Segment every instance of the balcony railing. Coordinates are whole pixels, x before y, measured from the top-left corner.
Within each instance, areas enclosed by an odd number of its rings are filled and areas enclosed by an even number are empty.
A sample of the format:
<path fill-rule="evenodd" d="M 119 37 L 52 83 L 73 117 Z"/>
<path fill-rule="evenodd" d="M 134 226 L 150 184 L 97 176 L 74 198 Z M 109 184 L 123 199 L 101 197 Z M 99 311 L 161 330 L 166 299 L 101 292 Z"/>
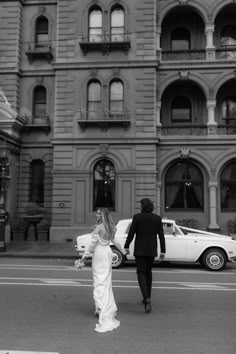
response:
<path fill-rule="evenodd" d="M 101 128 L 103 130 L 107 130 L 109 126 L 122 126 L 126 131 L 130 125 L 130 120 L 129 116 L 128 111 L 119 112 L 109 111 L 110 110 L 104 111 L 89 111 L 83 110 L 81 109 L 79 113 L 79 117 L 77 121 L 80 127 L 84 130 L 89 126 L 97 126 Z"/>
<path fill-rule="evenodd" d="M 198 49 L 194 50 L 184 50 L 186 51 L 180 50 L 167 50 L 169 51 L 163 50 L 162 55 L 162 61 L 171 61 L 190 60 L 205 60 L 206 58 L 206 53 L 205 49 Z"/>
<path fill-rule="evenodd" d="M 50 132 L 51 128 L 51 122 L 49 116 L 36 117 L 30 116 L 25 116 L 26 120 L 26 122 L 23 129 L 28 132 L 35 131 L 44 131 L 48 134 Z"/>
<path fill-rule="evenodd" d="M 216 49 L 216 59 L 221 59 L 232 60 L 236 60 L 236 46 L 227 46 L 222 48 Z"/>
<path fill-rule="evenodd" d="M 161 135 L 177 135 L 181 136 L 185 135 L 194 136 L 205 136 L 209 134 L 207 125 L 175 125 L 175 127 L 172 123 L 172 125 L 162 125 L 161 130 Z M 215 134 L 218 135 L 236 135 L 236 122 L 233 124 L 221 124 L 215 127 Z"/>
<path fill-rule="evenodd" d="M 207 134 L 207 126 L 205 125 L 191 125 L 187 124 L 175 125 L 171 124 L 173 125 L 162 125 L 161 132 L 162 135 L 179 135 L 206 136 Z"/>
<path fill-rule="evenodd" d="M 104 54 L 108 53 L 109 52 L 117 50 L 121 50 L 127 53 L 131 46 L 131 41 L 128 33 L 118 34 L 113 34 L 101 33 L 103 34 L 90 35 L 92 36 L 86 35 L 82 35 L 82 36 L 79 41 L 80 46 L 84 54 L 85 54 L 90 51 L 100 51 Z"/>
<path fill-rule="evenodd" d="M 28 44 L 28 47 L 25 53 L 31 63 L 36 59 L 46 59 L 48 62 L 49 63 L 52 61 L 53 57 L 52 48 L 50 43 L 49 42 L 45 42 L 43 43 L 38 43 Z"/>

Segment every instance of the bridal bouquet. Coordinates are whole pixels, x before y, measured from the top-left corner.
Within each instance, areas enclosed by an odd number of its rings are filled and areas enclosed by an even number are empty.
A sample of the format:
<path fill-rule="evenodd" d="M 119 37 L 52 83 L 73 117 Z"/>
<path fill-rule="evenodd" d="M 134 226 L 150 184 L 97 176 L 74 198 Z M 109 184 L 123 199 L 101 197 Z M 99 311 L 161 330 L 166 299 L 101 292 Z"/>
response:
<path fill-rule="evenodd" d="M 82 269 L 85 265 L 85 263 L 80 259 L 79 259 L 75 261 L 74 266 L 74 267 L 76 271 L 81 270 L 82 270 Z"/>

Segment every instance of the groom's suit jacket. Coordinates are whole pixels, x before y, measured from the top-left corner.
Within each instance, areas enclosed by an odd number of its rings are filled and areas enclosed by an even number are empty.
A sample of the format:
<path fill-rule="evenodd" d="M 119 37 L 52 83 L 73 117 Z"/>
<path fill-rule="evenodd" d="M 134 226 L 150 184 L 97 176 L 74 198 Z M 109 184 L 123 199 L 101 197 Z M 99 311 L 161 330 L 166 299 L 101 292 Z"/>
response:
<path fill-rule="evenodd" d="M 128 234 L 124 247 L 124 248 L 128 248 L 135 235 L 134 252 L 134 256 L 148 256 L 157 257 L 157 235 L 159 235 L 160 245 L 161 249 L 161 253 L 165 253 L 165 241 L 163 228 L 162 221 L 160 216 L 151 212 L 150 213 L 146 212 L 142 212 L 134 215 Z"/>

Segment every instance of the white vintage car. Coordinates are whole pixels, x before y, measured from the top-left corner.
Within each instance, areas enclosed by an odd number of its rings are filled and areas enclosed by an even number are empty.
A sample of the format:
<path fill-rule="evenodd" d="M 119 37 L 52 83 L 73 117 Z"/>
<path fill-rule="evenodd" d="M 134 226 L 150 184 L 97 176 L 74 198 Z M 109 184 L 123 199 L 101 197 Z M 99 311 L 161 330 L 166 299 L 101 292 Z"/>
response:
<path fill-rule="evenodd" d="M 177 225 L 174 220 L 166 219 L 162 219 L 165 236 L 166 250 L 165 261 L 172 262 L 198 262 L 206 269 L 214 271 L 220 271 L 225 267 L 227 262 L 236 262 L 236 241 L 232 237 L 200 230 Z M 112 264 L 113 268 L 117 268 L 123 265 L 126 260 L 134 260 L 133 252 L 134 246 L 134 239 L 130 245 L 130 255 L 123 256 L 119 250 L 111 243 L 111 247 L 113 251 L 114 255 Z M 119 221 L 117 225 L 116 238 L 123 247 L 125 242 L 132 219 L 124 219 Z M 80 256 L 82 256 L 91 239 L 91 234 L 86 234 L 77 237 L 77 243 L 75 246 Z M 159 240 L 158 242 L 158 255 L 155 260 L 158 261 L 160 249 Z"/>

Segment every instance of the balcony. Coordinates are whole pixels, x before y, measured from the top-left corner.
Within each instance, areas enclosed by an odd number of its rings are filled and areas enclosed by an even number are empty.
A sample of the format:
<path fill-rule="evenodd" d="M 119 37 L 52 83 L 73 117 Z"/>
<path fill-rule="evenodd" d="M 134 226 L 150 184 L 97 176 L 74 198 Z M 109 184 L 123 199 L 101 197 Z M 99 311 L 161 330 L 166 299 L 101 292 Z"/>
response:
<path fill-rule="evenodd" d="M 25 116 L 26 120 L 26 122 L 23 128 L 23 130 L 29 133 L 33 131 L 45 131 L 47 135 L 50 131 L 51 129 L 51 124 L 49 116 L 41 117 L 35 117 Z"/>
<path fill-rule="evenodd" d="M 80 41 L 79 40 L 79 44 L 85 56 L 88 52 L 96 51 L 100 51 L 103 54 L 108 54 L 109 52 L 116 51 L 124 51 L 127 55 L 127 53 L 131 46 L 131 42 L 128 34 L 126 33 L 118 35 L 113 35 L 104 33 L 100 35 L 97 34 L 96 37 L 86 36 L 83 35 Z"/>
<path fill-rule="evenodd" d="M 39 44 L 35 43 L 33 44 L 29 44 L 28 47 L 27 51 L 25 53 L 28 58 L 30 63 L 32 64 L 33 61 L 39 59 L 44 59 L 48 61 L 49 64 L 52 61 L 53 57 L 52 48 L 50 44 L 51 43 Z"/>
<path fill-rule="evenodd" d="M 79 116 L 80 114 L 80 116 L 77 121 L 82 130 L 85 131 L 87 127 L 99 127 L 102 131 L 106 131 L 109 127 L 118 126 L 120 126 L 124 128 L 124 130 L 127 130 L 130 125 L 130 120 L 129 115 L 127 111 L 121 112 L 112 112 L 110 111 L 96 112 L 81 110 Z"/>
<path fill-rule="evenodd" d="M 225 46 L 225 47 L 217 49 L 216 50 L 216 59 L 227 60 L 236 60 L 236 46 Z"/>
<path fill-rule="evenodd" d="M 171 124 L 173 125 L 162 125 L 161 131 L 161 135 L 177 135 L 181 136 L 185 135 L 192 136 L 206 136 L 207 134 L 207 126 L 205 125 L 193 125 L 187 124 L 175 125 Z"/>
<path fill-rule="evenodd" d="M 191 50 L 167 50 L 169 51 L 163 50 L 162 55 L 162 61 L 177 61 L 200 60 L 206 60 L 206 53 L 205 49 L 196 49 Z"/>

